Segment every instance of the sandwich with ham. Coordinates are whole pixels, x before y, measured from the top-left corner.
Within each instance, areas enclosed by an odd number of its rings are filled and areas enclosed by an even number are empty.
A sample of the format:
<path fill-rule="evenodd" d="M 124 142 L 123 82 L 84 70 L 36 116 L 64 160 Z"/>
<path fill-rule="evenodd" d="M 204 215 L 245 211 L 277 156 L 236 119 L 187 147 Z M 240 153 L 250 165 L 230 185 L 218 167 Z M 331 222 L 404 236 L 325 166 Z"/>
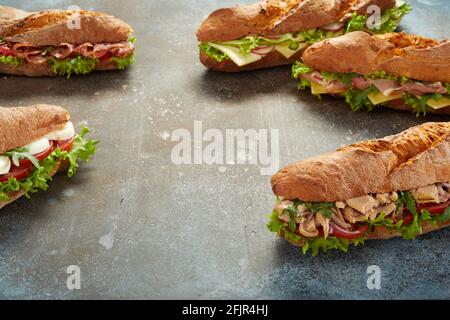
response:
<path fill-rule="evenodd" d="M 331 94 L 344 97 L 353 111 L 360 110 L 370 111 L 380 106 L 384 106 L 396 109 L 411 111 L 417 116 L 429 113 L 450 114 L 450 41 L 446 40 L 441 41 L 403 33 L 392 33 L 380 35 L 372 35 L 360 31 L 347 34 L 336 38 L 324 40 L 309 47 L 302 56 L 302 62 L 297 62 L 292 68 L 292 76 L 300 80 L 299 89 L 310 88 L 313 95 Z"/>
<path fill-rule="evenodd" d="M 133 29 L 126 23 L 112 16 L 99 12 L 92 11 L 62 10 L 50 10 L 38 12 L 28 12 L 9 7 L 0 6 L 0 73 L 30 76 L 52 76 L 56 75 L 68 77 L 74 74 L 86 74 L 96 70 L 109 70 L 124 69 L 134 62 L 134 44 Z"/>
<path fill-rule="evenodd" d="M 197 30 L 197 38 L 200 43 L 200 61 L 207 68 L 220 71 L 234 72 L 285 65 L 290 65 L 299 60 L 304 49 L 309 45 L 321 40 L 338 36 L 355 30 L 366 30 L 372 33 L 380 33 L 393 32 L 397 27 L 402 17 L 410 11 L 410 5 L 404 1 L 388 0 L 266 0 L 258 3 L 241 5 L 219 9 L 210 14 Z M 370 22 L 373 7 L 379 9 L 381 19 L 378 24 Z"/>
<path fill-rule="evenodd" d="M 349 245 L 358 245 L 369 239 L 388 239 L 394 237 L 413 239 L 418 236 L 450 225 L 450 122 L 431 122 L 414 127 L 395 135 L 376 140 L 367 140 L 341 148 L 334 152 L 290 164 L 274 175 L 271 180 L 272 189 L 277 198 L 275 208 L 270 216 L 268 228 L 293 244 L 301 247 L 304 253 L 311 250 L 313 255 L 317 255 L 320 250 L 337 249 L 347 252 Z"/>
<path fill-rule="evenodd" d="M 85 136 L 89 131 L 85 126 L 80 133 L 76 134 L 68 112 L 64 108 L 50 105 L 36 105 L 31 107 L 0 108 L 0 208 L 10 203 L 23 195 L 28 198 L 30 194 L 42 190 L 46 190 L 53 175 L 59 171 L 66 170 L 69 177 L 75 175 L 80 160 L 89 161 L 90 157 L 95 153 L 98 140 L 88 140 Z"/>

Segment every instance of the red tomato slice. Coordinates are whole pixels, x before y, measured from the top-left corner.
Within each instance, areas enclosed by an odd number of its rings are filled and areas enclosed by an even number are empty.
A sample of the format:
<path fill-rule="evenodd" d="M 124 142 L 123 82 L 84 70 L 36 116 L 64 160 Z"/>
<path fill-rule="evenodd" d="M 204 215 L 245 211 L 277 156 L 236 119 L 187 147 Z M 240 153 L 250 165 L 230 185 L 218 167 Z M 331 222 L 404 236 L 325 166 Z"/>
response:
<path fill-rule="evenodd" d="M 15 178 L 19 181 L 20 181 L 26 178 L 29 174 L 31 170 L 31 167 L 13 167 L 12 165 L 10 172 L 6 174 L 0 175 L 0 182 L 4 182 L 8 181 L 9 178 Z"/>
<path fill-rule="evenodd" d="M 419 212 L 424 209 L 425 209 L 432 215 L 437 215 L 442 214 L 445 210 L 446 208 L 450 206 L 450 200 L 448 201 L 443 203 L 437 204 L 421 204 L 417 205 L 417 211 Z"/>
<path fill-rule="evenodd" d="M 72 137 L 72 138 L 65 140 L 60 141 L 56 141 L 57 146 L 63 151 L 70 151 L 72 149 L 73 143 L 75 137 Z"/>
<path fill-rule="evenodd" d="M 14 56 L 14 54 L 12 50 L 6 47 L 0 47 L 0 55 L 9 56 Z"/>
<path fill-rule="evenodd" d="M 114 56 L 109 52 L 107 53 L 105 53 L 101 58 L 100 56 L 100 60 L 107 60 L 112 58 Z"/>
<path fill-rule="evenodd" d="M 368 224 L 363 224 L 356 227 L 351 230 L 347 230 L 330 221 L 330 227 L 332 227 L 332 231 L 330 234 L 339 238 L 350 239 L 355 239 L 363 237 L 366 232 L 368 229 Z"/>
<path fill-rule="evenodd" d="M 38 154 L 34 155 L 35 158 L 40 161 L 48 157 L 49 154 L 54 151 L 55 147 L 56 148 L 53 141 L 50 141 L 50 145 L 48 149 Z M 32 162 L 27 158 L 25 158 L 19 161 L 19 167 L 30 167 L 32 166 Z"/>
<path fill-rule="evenodd" d="M 410 213 L 409 212 L 408 210 L 406 214 L 406 216 L 405 214 L 402 218 L 403 222 L 402 221 L 402 226 L 406 226 L 410 225 L 413 221 L 414 220 L 414 216 Z"/>

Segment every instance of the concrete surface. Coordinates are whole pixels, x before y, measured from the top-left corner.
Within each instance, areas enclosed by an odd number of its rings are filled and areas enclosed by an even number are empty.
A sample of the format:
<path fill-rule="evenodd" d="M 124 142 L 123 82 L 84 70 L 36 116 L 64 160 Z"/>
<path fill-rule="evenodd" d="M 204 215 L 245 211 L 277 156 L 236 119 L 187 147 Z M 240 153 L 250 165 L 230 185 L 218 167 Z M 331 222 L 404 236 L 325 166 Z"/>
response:
<path fill-rule="evenodd" d="M 413 241 L 395 240 L 369 243 L 348 253 L 332 252 L 317 257 L 303 256 L 297 249 L 278 239 L 265 229 L 266 215 L 271 211 L 274 199 L 270 189 L 269 177 L 261 175 L 256 165 L 174 165 L 169 157 L 176 142 L 169 141 L 172 131 L 179 128 L 193 130 L 194 120 L 202 120 L 204 131 L 208 128 L 280 129 L 280 160 L 282 165 L 360 140 L 392 134 L 424 121 L 449 119 L 444 117 L 415 118 L 412 114 L 386 110 L 369 113 L 351 113 L 342 101 L 328 98 L 319 101 L 307 94 L 299 95 L 287 67 L 235 75 L 206 72 L 198 62 L 195 29 L 211 10 L 237 1 L 162 1 L 102 1 L 2 1 L 2 4 L 15 5 L 29 10 L 76 5 L 108 12 L 121 17 L 135 28 L 138 41 L 136 64 L 126 72 L 97 73 L 83 77 L 30 79 L 10 76 L 0 77 L 0 105 L 9 106 L 48 103 L 66 106 L 71 112 L 75 124 L 86 122 L 94 129 L 93 136 L 101 140 L 97 155 L 91 163 L 84 165 L 75 178 L 55 177 L 49 191 L 33 195 L 32 200 L 22 199 L 0 211 L 0 298 L 65 298 L 207 298 L 342 299 L 450 298 L 449 230 L 440 231 Z M 448 37 L 450 8 L 447 0 L 413 0 L 414 11 L 401 24 L 407 31 L 440 38 Z M 381 290 L 368 290 L 366 286 L 368 265 L 379 265 L 382 273 Z M 72 264 L 81 268 L 81 289 L 71 291 L 66 288 L 67 268 Z"/>

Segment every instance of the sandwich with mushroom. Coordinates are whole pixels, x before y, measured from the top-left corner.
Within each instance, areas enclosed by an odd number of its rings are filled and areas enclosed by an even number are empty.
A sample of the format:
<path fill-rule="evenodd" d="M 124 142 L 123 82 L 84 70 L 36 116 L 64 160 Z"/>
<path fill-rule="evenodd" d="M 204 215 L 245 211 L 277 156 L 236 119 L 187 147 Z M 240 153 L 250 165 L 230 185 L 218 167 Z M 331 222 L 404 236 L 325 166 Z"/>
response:
<path fill-rule="evenodd" d="M 343 97 L 353 111 L 361 110 L 370 111 L 380 106 L 384 106 L 400 110 L 411 111 L 417 116 L 429 113 L 450 114 L 450 41 L 446 40 L 441 41 L 403 33 L 392 33 L 380 35 L 373 35 L 363 32 L 353 32 L 342 36 L 317 43 L 309 47 L 302 56 L 302 62 L 297 62 L 292 68 L 292 76 L 300 80 L 299 89 L 311 89 L 312 94 L 319 96 L 326 94 Z"/>
<path fill-rule="evenodd" d="M 273 191 L 276 196 L 276 204 L 267 226 L 269 230 L 276 233 L 291 243 L 301 247 L 304 253 L 310 250 L 314 256 L 321 250 L 338 249 L 346 252 L 351 244 L 358 245 L 369 239 L 388 239 L 394 237 L 413 239 L 418 236 L 450 225 L 450 122 L 430 122 L 409 129 L 398 134 L 381 139 L 364 141 L 341 148 L 336 151 L 288 165 L 273 176 L 271 182 Z"/>
<path fill-rule="evenodd" d="M 14 201 L 23 195 L 28 198 L 31 194 L 40 190 L 47 190 L 49 182 L 58 171 L 66 170 L 69 177 L 73 176 L 79 167 L 78 162 L 82 160 L 87 162 L 96 151 L 97 140 L 90 140 L 85 137 L 89 130 L 85 126 L 78 135 L 76 134 L 68 112 L 63 107 L 48 105 L 36 105 L 28 107 L 0 108 L 0 208 Z"/>
<path fill-rule="evenodd" d="M 30 76 L 52 76 L 56 75 L 68 77 L 74 74 L 86 74 L 96 70 L 109 70 L 124 69 L 134 62 L 134 44 L 133 29 L 127 24 L 119 19 L 101 12 L 82 10 L 48 10 L 37 12 L 28 12 L 10 7 L 0 6 L 0 73 Z"/>
<path fill-rule="evenodd" d="M 380 33 L 393 32 L 397 27 L 402 17 L 410 11 L 410 6 L 403 1 L 387 0 L 266 0 L 258 3 L 241 5 L 219 9 L 210 14 L 197 31 L 197 38 L 200 43 L 200 60 L 205 67 L 214 70 L 228 72 L 236 72 L 292 64 L 301 57 L 301 53 L 308 45 L 324 39 L 338 36 L 356 30 L 366 30 L 373 33 Z M 368 18 L 372 13 L 374 6 L 380 10 L 381 15 L 380 24 L 368 24 Z"/>

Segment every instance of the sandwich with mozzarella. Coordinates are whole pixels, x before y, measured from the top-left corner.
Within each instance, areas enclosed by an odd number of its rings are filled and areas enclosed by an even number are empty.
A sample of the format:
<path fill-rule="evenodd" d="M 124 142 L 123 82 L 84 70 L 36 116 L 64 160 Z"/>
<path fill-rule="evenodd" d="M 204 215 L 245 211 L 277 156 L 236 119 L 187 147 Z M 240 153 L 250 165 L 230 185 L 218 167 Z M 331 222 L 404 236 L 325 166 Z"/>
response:
<path fill-rule="evenodd" d="M 76 134 L 68 112 L 64 108 L 50 105 L 36 105 L 28 107 L 0 108 L 0 208 L 10 203 L 23 195 L 29 198 L 30 194 L 48 188 L 48 183 L 58 171 L 66 170 L 69 177 L 75 175 L 80 160 L 89 161 L 90 157 L 95 153 L 98 140 L 88 140 L 85 136 L 89 131 L 85 126 L 78 135 Z"/>
<path fill-rule="evenodd" d="M 197 38 L 200 43 L 200 60 L 204 66 L 210 69 L 227 72 L 234 72 L 292 64 L 301 57 L 301 53 L 308 45 L 324 39 L 338 36 L 348 32 L 359 30 L 366 30 L 373 33 L 380 33 L 393 32 L 397 27 L 402 17 L 410 11 L 410 5 L 404 1 L 388 0 L 266 0 L 258 3 L 241 5 L 219 9 L 210 14 L 197 30 Z M 379 10 L 381 19 L 376 23 L 371 23 L 370 18 L 375 7 Z"/>
<path fill-rule="evenodd" d="M 109 70 L 124 69 L 134 62 L 134 44 L 133 29 L 126 23 L 112 16 L 99 12 L 92 11 L 62 10 L 50 10 L 38 12 L 27 12 L 10 7 L 0 6 L 0 73 L 30 76 L 52 76 L 56 75 L 69 77 L 73 74 L 86 74 L 96 70 Z"/>
<path fill-rule="evenodd" d="M 360 31 L 347 34 L 336 38 L 324 40 L 309 47 L 302 56 L 302 62 L 297 62 L 292 68 L 292 76 L 300 80 L 299 89 L 310 88 L 313 95 L 331 94 L 344 97 L 353 111 L 360 110 L 370 111 L 380 106 L 384 106 L 396 109 L 411 111 L 417 116 L 429 113 L 450 114 L 450 40 L 441 41 L 403 33 L 392 33 L 380 35 L 372 35 Z"/>
<path fill-rule="evenodd" d="M 304 253 L 311 249 L 313 255 L 317 255 L 320 250 L 337 249 L 347 252 L 349 245 L 358 245 L 369 239 L 387 239 L 400 236 L 406 239 L 413 239 L 418 236 L 450 225 L 450 122 L 430 122 L 409 129 L 398 134 L 375 140 L 367 140 L 341 148 L 334 152 L 325 154 L 288 165 L 273 176 L 271 180 L 272 189 L 277 198 L 275 208 L 270 216 L 268 226 L 269 230 L 278 234 L 294 245 L 301 246 Z"/>

